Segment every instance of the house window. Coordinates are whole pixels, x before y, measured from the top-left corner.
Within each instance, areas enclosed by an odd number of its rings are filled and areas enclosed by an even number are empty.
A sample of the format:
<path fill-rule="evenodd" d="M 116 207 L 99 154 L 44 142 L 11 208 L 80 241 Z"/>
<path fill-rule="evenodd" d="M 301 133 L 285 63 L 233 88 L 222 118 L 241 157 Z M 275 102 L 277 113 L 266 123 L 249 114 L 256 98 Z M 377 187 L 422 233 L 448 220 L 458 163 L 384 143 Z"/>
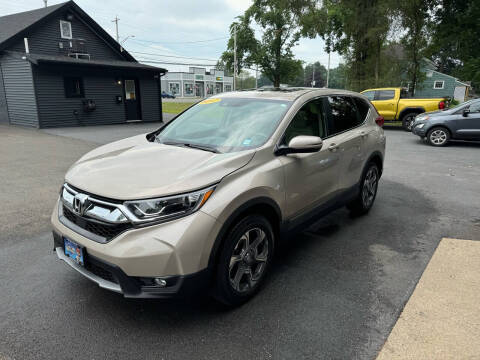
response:
<path fill-rule="evenodd" d="M 432 88 L 437 89 L 444 89 L 444 81 L 435 81 L 434 83 L 434 87 Z"/>
<path fill-rule="evenodd" d="M 68 98 L 75 98 L 84 97 L 84 92 L 83 79 L 79 77 L 65 77 L 64 80 L 65 96 Z"/>
<path fill-rule="evenodd" d="M 71 23 L 67 21 L 61 20 L 60 21 L 60 25 L 61 37 L 65 39 L 72 39 L 72 32 Z"/>

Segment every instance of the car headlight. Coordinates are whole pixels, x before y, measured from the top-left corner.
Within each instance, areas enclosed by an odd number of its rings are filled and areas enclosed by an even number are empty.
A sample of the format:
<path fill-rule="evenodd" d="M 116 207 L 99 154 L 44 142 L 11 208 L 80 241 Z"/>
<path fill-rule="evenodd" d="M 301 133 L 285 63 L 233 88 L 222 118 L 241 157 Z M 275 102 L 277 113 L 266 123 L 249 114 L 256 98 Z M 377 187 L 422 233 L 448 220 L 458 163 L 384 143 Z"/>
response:
<path fill-rule="evenodd" d="M 184 194 L 166 197 L 163 197 L 152 199 L 129 201 L 124 202 L 124 206 L 128 212 L 129 217 L 132 221 L 137 223 L 156 222 L 161 222 L 171 220 L 188 215 L 200 209 L 212 194 L 215 188 L 213 186 L 206 189 Z"/>
<path fill-rule="evenodd" d="M 429 116 L 427 115 L 419 115 L 414 119 L 417 121 L 424 121 L 429 119 Z"/>
<path fill-rule="evenodd" d="M 415 127 L 420 129 L 424 127 L 425 125 L 425 123 L 422 123 L 415 126 Z"/>

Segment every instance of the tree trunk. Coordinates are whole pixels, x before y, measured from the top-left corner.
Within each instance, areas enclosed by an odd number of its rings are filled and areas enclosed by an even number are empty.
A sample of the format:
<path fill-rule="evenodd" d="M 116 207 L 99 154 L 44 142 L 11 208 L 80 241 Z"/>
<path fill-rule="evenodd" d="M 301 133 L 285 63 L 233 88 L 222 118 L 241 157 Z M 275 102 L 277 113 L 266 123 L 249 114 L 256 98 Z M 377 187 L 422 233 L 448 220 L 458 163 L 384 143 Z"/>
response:
<path fill-rule="evenodd" d="M 274 76 L 274 84 L 273 84 L 275 88 L 279 88 L 280 86 L 280 78 L 277 72 Z"/>

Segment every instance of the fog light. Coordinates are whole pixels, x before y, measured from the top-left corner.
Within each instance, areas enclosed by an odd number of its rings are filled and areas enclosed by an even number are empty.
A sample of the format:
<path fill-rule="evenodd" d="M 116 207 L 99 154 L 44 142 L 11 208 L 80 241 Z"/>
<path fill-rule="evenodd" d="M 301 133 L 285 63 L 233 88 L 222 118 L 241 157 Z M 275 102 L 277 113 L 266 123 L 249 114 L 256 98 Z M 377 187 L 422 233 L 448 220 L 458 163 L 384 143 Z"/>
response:
<path fill-rule="evenodd" d="M 154 281 L 157 285 L 161 287 L 165 287 L 167 284 L 166 280 L 165 280 L 161 278 L 154 278 Z"/>

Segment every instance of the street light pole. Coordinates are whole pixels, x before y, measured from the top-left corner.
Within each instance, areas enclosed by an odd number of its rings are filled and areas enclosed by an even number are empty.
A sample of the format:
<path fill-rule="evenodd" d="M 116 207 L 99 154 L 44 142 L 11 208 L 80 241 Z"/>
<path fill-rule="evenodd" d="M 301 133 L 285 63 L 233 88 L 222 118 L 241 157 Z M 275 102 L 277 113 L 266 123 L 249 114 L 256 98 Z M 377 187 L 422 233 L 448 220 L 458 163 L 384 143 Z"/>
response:
<path fill-rule="evenodd" d="M 330 64 L 330 50 L 328 53 L 328 60 L 327 71 L 326 88 L 330 87 L 329 86 L 329 80 Z"/>
<path fill-rule="evenodd" d="M 234 92 L 236 89 L 236 85 L 237 67 L 237 55 L 236 36 L 236 30 L 237 32 L 236 24 L 234 24 L 234 69 L 233 88 Z"/>
<path fill-rule="evenodd" d="M 313 70 L 312 77 L 311 87 L 313 88 L 315 84 L 315 63 L 313 63 L 312 66 Z"/>
<path fill-rule="evenodd" d="M 123 52 L 124 48 L 123 50 L 123 45 L 129 38 L 133 38 L 136 36 L 134 35 L 129 35 L 123 39 L 120 43 L 120 51 Z"/>

